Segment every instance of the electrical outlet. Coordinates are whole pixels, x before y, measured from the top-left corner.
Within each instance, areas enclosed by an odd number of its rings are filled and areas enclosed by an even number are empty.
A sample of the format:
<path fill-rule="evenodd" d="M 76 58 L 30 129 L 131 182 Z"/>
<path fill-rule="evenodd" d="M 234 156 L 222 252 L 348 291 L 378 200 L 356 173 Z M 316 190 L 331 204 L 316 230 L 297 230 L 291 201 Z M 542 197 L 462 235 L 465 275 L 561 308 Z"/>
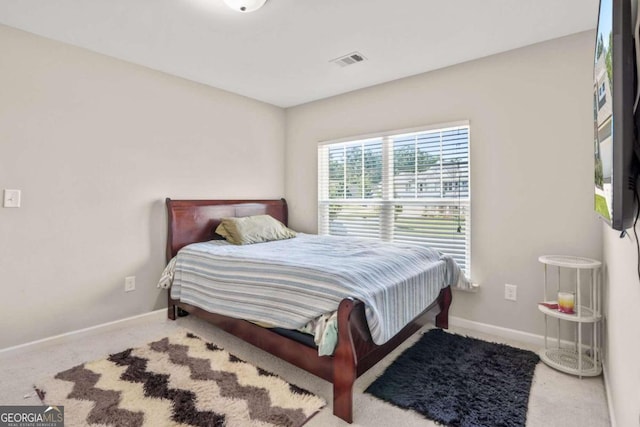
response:
<path fill-rule="evenodd" d="M 125 278 L 125 286 L 124 288 L 125 292 L 130 292 L 135 290 L 136 288 L 135 280 L 135 276 L 130 276 Z"/>
<path fill-rule="evenodd" d="M 505 291 L 504 298 L 507 300 L 516 301 L 517 299 L 517 286 L 515 285 L 509 284 L 505 284 Z"/>
<path fill-rule="evenodd" d="M 9 189 L 4 189 L 4 201 L 3 206 L 7 208 L 19 208 L 21 204 L 21 190 Z"/>

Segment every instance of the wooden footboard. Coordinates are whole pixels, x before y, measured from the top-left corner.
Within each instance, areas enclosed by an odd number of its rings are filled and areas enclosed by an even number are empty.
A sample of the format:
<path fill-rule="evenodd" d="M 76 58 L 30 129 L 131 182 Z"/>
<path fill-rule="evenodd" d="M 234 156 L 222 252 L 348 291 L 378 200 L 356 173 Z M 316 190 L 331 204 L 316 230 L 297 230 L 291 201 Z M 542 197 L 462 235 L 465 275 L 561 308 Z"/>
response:
<path fill-rule="evenodd" d="M 356 303 L 353 299 L 345 299 L 340 304 L 338 310 L 338 342 L 333 357 L 333 414 L 349 423 L 352 423 L 353 417 L 353 385 L 357 377 L 358 360 L 354 340 L 354 335 L 351 329 L 352 317 Z"/>
<path fill-rule="evenodd" d="M 448 328 L 448 310 L 452 300 L 451 295 L 451 288 L 447 287 L 441 290 L 437 300 L 388 341 L 381 345 L 376 345 L 373 341 L 367 326 L 363 302 L 346 299 L 341 302 L 338 311 L 338 343 L 334 353 L 333 380 L 333 386 L 334 415 L 350 423 L 353 417 L 352 406 L 353 384 L 357 378 L 367 371 L 427 323 L 429 318 L 427 312 L 438 305 L 441 311 L 436 317 L 436 322 L 446 326 L 436 326 Z"/>

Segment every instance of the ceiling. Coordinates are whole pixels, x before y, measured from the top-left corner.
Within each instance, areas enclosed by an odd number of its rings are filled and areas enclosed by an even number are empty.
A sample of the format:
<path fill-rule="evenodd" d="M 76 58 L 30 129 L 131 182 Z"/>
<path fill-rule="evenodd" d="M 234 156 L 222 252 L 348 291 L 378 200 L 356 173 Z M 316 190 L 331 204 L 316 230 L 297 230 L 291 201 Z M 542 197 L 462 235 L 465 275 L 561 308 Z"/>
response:
<path fill-rule="evenodd" d="M 0 23 L 73 45 L 279 106 L 288 107 L 440 68 L 543 41 L 595 28 L 599 0 L 268 0 L 265 6 L 256 12 L 243 14 L 230 9 L 220 0 L 0 0 Z M 329 61 L 355 51 L 360 52 L 368 60 L 342 68 Z"/>

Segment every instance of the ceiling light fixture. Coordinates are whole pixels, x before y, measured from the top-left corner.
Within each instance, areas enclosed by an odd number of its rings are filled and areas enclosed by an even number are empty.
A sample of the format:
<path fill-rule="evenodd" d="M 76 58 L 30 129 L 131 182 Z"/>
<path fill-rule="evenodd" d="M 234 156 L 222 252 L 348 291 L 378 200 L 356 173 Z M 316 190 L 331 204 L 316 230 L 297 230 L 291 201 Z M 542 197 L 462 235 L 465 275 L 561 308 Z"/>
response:
<path fill-rule="evenodd" d="M 247 13 L 248 12 L 252 12 L 257 10 L 261 8 L 266 2 L 266 0 L 223 0 L 230 8 L 239 12 Z"/>

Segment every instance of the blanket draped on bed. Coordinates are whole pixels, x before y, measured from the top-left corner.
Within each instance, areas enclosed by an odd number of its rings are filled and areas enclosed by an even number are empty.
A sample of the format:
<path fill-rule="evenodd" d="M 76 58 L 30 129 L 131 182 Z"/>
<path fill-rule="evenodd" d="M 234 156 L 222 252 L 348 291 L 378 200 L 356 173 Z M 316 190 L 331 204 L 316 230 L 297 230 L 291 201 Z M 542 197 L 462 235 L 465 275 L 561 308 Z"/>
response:
<path fill-rule="evenodd" d="M 429 248 L 415 245 L 331 236 L 308 235 L 300 233 L 296 238 L 257 244 L 237 246 L 220 240 L 189 245 L 178 252 L 171 292 L 172 298 L 227 316 L 265 323 L 290 329 L 299 329 L 310 320 L 336 310 L 342 298 L 349 297 L 361 300 L 365 305 L 365 313 L 373 340 L 377 344 L 382 344 L 392 337 L 436 299 L 441 289 L 458 283 L 461 273 L 453 259 Z"/>

